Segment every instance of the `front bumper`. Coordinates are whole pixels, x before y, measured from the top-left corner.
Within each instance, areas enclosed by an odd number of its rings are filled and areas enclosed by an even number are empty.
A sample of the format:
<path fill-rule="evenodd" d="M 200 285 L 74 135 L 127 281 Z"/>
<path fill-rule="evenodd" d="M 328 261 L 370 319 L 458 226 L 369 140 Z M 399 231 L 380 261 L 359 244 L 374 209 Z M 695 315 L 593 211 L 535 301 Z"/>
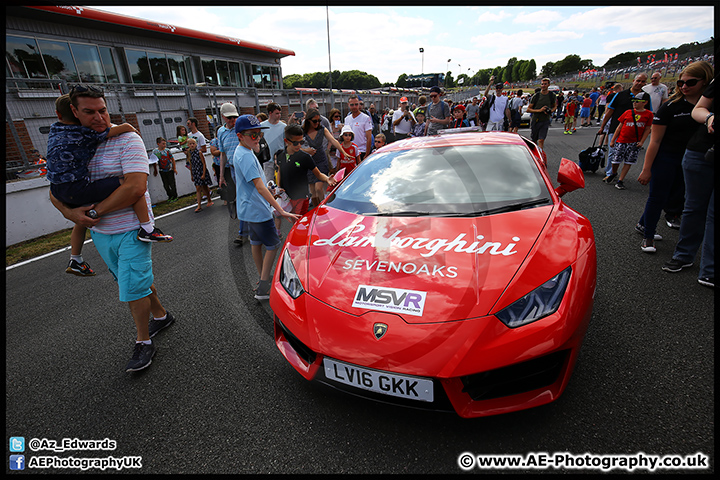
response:
<path fill-rule="evenodd" d="M 358 316 L 347 314 L 305 293 L 293 300 L 276 281 L 271 298 L 271 306 L 275 314 L 274 330 L 276 345 L 292 366 L 307 379 L 322 382 L 357 395 L 385 402 L 433 410 L 451 410 L 466 418 L 506 413 L 546 404 L 558 398 L 567 385 L 591 316 L 593 300 L 591 291 L 577 294 L 582 282 L 574 278 L 557 313 L 520 328 L 510 329 L 492 315 L 455 322 L 408 324 L 398 315 L 372 311 Z M 413 375 L 434 380 L 435 398 L 432 403 L 394 398 L 345 385 L 341 385 L 325 376 L 322 366 L 325 356 L 362 367 L 399 374 Z M 378 323 L 387 324 L 387 333 L 380 339 L 375 338 L 372 327 Z"/>

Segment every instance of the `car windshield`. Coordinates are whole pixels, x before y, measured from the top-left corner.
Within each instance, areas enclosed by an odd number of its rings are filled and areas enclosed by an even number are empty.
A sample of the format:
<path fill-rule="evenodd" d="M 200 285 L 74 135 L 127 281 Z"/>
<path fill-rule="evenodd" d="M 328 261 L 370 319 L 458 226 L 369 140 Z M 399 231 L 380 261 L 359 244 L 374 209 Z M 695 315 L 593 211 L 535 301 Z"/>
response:
<path fill-rule="evenodd" d="M 467 145 L 412 149 L 374 154 L 361 163 L 327 201 L 329 206 L 353 213 L 365 215 L 409 216 L 479 216 L 551 204 L 552 200 L 546 185 L 527 148 L 521 145 Z"/>

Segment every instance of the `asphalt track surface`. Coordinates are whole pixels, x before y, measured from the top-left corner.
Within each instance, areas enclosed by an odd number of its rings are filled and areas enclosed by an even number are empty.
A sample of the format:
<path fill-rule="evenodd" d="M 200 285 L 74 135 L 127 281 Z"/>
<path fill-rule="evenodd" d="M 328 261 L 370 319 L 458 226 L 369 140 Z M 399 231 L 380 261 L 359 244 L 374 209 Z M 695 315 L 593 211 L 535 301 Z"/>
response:
<path fill-rule="evenodd" d="M 702 473 L 714 471 L 714 291 L 697 283 L 698 265 L 673 275 L 660 270 L 670 257 L 679 233 L 659 224 L 658 231 L 663 237 L 654 256 L 640 251 L 641 238 L 633 229 L 644 208 L 648 189 L 635 182 L 641 166 L 630 170 L 625 192 L 601 182 L 602 173 L 586 174 L 586 188 L 566 195 L 563 201 L 591 219 L 596 236 L 598 257 L 598 285 L 593 316 L 574 374 L 564 394 L 553 404 L 512 414 L 466 420 L 452 414 L 421 411 L 373 402 L 303 380 L 283 358 L 273 343 L 271 312 L 267 302 L 257 302 L 251 294 L 258 277 L 248 248 L 233 245 L 236 228 L 220 201 L 196 215 L 191 208 L 157 220 L 160 228 L 176 237 L 173 243 L 153 246 L 155 280 L 162 302 L 177 318 L 176 324 L 156 336 L 158 351 L 150 368 L 140 373 L 126 374 L 123 367 L 131 355 L 135 333 L 127 305 L 118 302 L 116 285 L 91 242 L 83 254 L 99 275 L 85 279 L 63 273 L 70 253 L 66 251 L 6 271 L 6 436 L 46 439 L 114 440 L 117 447 L 111 451 L 25 451 L 26 463 L 37 457 L 77 458 L 142 457 L 139 473 L 463 473 L 458 463 L 461 453 L 527 456 L 531 452 L 607 455 L 707 455 L 709 464 Z M 553 181 L 562 155 L 576 161 L 578 152 L 592 143 L 596 127 L 566 136 L 555 122 L 545 142 Z M 558 472 L 553 467 L 504 471 Z M 49 468 L 42 472 L 79 472 L 78 468 Z M 570 473 L 602 471 L 565 469 Z"/>

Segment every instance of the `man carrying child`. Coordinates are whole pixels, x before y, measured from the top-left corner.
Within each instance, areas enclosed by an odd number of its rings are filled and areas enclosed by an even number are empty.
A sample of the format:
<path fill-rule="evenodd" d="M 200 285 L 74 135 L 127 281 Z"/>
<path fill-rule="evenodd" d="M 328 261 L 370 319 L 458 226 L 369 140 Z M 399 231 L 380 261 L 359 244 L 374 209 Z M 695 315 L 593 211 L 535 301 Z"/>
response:
<path fill-rule="evenodd" d="M 174 318 L 161 304 L 154 283 L 151 254 L 153 245 L 138 240 L 137 232 L 140 227 L 140 222 L 132 207 L 140 200 L 145 202 L 147 214 L 152 220 L 151 200 L 146 188 L 149 171 L 148 159 L 143 140 L 135 133 L 126 133 L 100 143 L 88 166 L 91 181 L 122 176 L 124 180 L 108 197 L 94 205 L 85 205 L 74 208 L 59 200 L 51 192 L 50 198 L 54 206 L 68 219 L 77 224 L 91 229 L 94 244 L 118 284 L 120 301 L 128 303 L 136 328 L 135 352 L 125 368 L 129 372 L 141 370 L 149 366 L 156 351 L 156 346 L 151 337 L 174 322 Z M 98 132 L 106 131 L 110 122 L 103 91 L 93 87 L 74 88 L 70 95 L 73 113 L 83 126 Z"/>

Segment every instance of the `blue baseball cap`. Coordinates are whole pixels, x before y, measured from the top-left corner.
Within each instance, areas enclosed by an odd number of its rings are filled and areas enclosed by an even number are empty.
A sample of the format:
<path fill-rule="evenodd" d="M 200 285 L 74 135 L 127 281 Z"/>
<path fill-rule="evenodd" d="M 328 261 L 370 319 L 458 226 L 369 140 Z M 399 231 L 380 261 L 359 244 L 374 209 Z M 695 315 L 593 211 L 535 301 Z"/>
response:
<path fill-rule="evenodd" d="M 255 115 L 246 114 L 238 117 L 235 123 L 235 132 L 240 133 L 247 130 L 256 129 L 267 129 L 270 127 L 261 126 L 260 122 Z"/>

